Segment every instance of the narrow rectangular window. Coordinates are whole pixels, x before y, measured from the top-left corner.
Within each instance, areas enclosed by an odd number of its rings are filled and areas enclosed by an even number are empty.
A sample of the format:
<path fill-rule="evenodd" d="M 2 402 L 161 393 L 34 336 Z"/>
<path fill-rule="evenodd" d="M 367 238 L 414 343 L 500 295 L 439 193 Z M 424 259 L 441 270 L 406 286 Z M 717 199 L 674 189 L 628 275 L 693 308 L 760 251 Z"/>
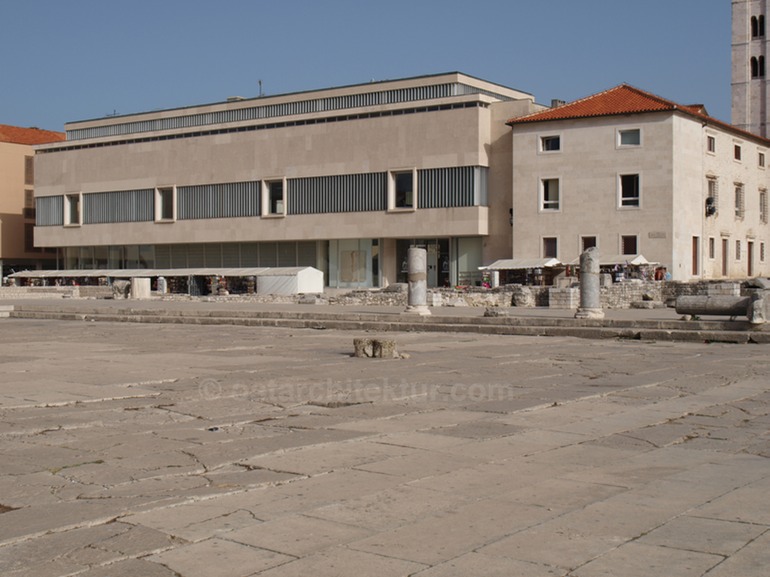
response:
<path fill-rule="evenodd" d="M 697 277 L 700 273 L 700 237 L 696 236 L 692 236 L 692 275 Z"/>
<path fill-rule="evenodd" d="M 176 218 L 176 214 L 175 187 L 162 187 L 155 190 L 155 209 L 156 221 L 165 221 L 163 222 L 174 221 Z"/>
<path fill-rule="evenodd" d="M 734 159 L 738 161 L 740 161 L 742 157 L 742 150 L 740 145 L 736 144 L 735 146 L 734 144 Z"/>
<path fill-rule="evenodd" d="M 24 217 L 26 219 L 33 219 L 36 217 L 35 202 L 34 191 L 27 189 L 25 192 Z"/>
<path fill-rule="evenodd" d="M 765 262 L 765 244 L 764 242 L 760 242 L 760 252 L 759 256 L 760 258 L 760 262 Z"/>
<path fill-rule="evenodd" d="M 388 197 L 388 209 L 415 209 L 417 196 L 416 185 L 416 170 L 390 172 L 390 179 Z"/>
<path fill-rule="evenodd" d="M 558 239 L 555 237 L 543 237 L 543 258 L 557 258 L 558 250 Z"/>
<path fill-rule="evenodd" d="M 736 239 L 735 244 L 735 259 L 736 261 L 740 261 L 742 256 L 741 247 L 741 241 Z"/>
<path fill-rule="evenodd" d="M 716 247 L 715 238 L 713 237 L 709 237 L 708 242 L 708 253 L 709 259 L 713 259 L 712 260 L 716 258 Z"/>
<path fill-rule="evenodd" d="M 618 144 L 621 146 L 641 146 L 641 132 L 638 128 L 634 129 L 620 130 L 618 132 Z"/>
<path fill-rule="evenodd" d="M 267 180 L 263 182 L 263 214 L 267 216 L 286 216 L 286 198 L 285 194 L 286 190 L 283 179 L 277 179 L 275 180 Z"/>
<path fill-rule="evenodd" d="M 769 223 L 768 222 L 768 192 L 765 190 L 760 190 L 759 195 L 759 201 L 760 221 L 765 224 Z"/>
<path fill-rule="evenodd" d="M 764 152 L 759 152 L 758 155 L 758 166 L 764 168 L 766 163 L 765 154 Z"/>
<path fill-rule="evenodd" d="M 542 179 L 542 197 L 541 210 L 553 210 L 555 211 L 560 209 L 560 184 L 559 179 Z"/>
<path fill-rule="evenodd" d="M 398 173 L 395 177 L 395 206 L 398 208 L 413 208 L 414 204 L 413 200 L 414 198 L 413 175 L 410 171 L 405 173 Z"/>
<path fill-rule="evenodd" d="M 25 156 L 25 185 L 34 185 L 34 156 Z"/>
<path fill-rule="evenodd" d="M 625 235 L 621 237 L 621 249 L 623 255 L 638 255 L 638 237 L 635 235 Z"/>
<path fill-rule="evenodd" d="M 729 266 L 729 261 L 728 263 L 729 255 L 729 239 L 725 238 L 722 238 L 722 247 L 721 251 L 722 261 L 722 268 L 721 272 L 723 277 L 728 276 Z"/>
<path fill-rule="evenodd" d="M 541 146 L 541 151 L 546 152 L 560 151 L 560 135 L 553 135 L 551 136 L 544 136 L 540 138 Z"/>
<path fill-rule="evenodd" d="M 719 201 L 718 192 L 718 183 L 717 179 L 713 177 L 709 177 L 707 181 L 708 189 L 706 203 L 706 216 L 710 216 L 718 214 Z"/>
<path fill-rule="evenodd" d="M 64 224 L 70 226 L 79 226 L 81 223 L 81 214 L 80 205 L 81 195 L 78 193 L 74 194 L 66 194 L 64 200 Z"/>
<path fill-rule="evenodd" d="M 640 178 L 638 174 L 620 175 L 620 207 L 640 207 Z"/>
<path fill-rule="evenodd" d="M 716 151 L 716 138 L 713 136 L 707 136 L 707 151 L 711 153 L 715 153 Z"/>
<path fill-rule="evenodd" d="M 744 219 L 745 209 L 744 190 L 742 184 L 736 184 L 735 189 L 734 210 L 736 218 L 740 219 Z"/>

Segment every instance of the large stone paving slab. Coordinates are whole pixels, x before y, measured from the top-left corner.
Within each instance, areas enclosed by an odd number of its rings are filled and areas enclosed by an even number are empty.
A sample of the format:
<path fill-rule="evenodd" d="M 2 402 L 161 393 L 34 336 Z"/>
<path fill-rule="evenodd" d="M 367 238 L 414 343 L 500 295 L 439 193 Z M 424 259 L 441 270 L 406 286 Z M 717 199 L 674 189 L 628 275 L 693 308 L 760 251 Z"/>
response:
<path fill-rule="evenodd" d="M 667 343 L 409 333 L 392 335 L 409 358 L 382 361 L 352 358 L 352 333 L 230 326 L 138 325 L 5 319 L 0 322 L 0 574 L 15 577 L 89 577 L 406 576 L 445 577 L 474 575 L 543 577 L 648 576 L 766 576 L 770 515 L 766 505 L 770 482 L 770 357 L 765 346 Z"/>

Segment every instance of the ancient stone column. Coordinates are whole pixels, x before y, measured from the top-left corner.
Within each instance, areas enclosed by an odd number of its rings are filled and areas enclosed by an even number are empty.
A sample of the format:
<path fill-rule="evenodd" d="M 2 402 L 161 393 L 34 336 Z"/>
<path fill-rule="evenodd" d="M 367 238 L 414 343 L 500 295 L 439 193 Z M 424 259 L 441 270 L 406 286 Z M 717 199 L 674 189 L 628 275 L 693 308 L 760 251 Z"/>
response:
<path fill-rule="evenodd" d="M 604 318 L 604 313 L 601 307 L 600 292 L 600 269 L 599 252 L 596 247 L 591 247 L 582 253 L 580 257 L 580 305 L 575 315 L 575 318 L 586 319 L 600 319 Z"/>
<path fill-rule="evenodd" d="M 427 306 L 427 253 L 426 249 L 418 248 L 408 248 L 408 259 L 407 263 L 408 279 L 408 305 L 405 311 L 407 313 L 425 315 L 430 315 L 431 313 Z"/>

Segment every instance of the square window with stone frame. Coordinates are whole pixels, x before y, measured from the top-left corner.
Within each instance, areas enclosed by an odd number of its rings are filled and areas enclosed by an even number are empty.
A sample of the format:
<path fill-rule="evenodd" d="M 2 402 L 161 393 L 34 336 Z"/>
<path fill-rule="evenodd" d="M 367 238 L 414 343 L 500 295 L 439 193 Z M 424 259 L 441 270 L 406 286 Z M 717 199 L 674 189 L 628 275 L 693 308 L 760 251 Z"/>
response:
<path fill-rule="evenodd" d="M 624 255 L 638 255 L 638 235 L 622 235 L 621 238 L 621 253 Z"/>
<path fill-rule="evenodd" d="M 597 236 L 581 236 L 581 254 L 587 250 L 587 249 L 597 247 L 598 245 Z"/>
<path fill-rule="evenodd" d="M 622 129 L 618 131 L 618 146 L 623 147 L 636 147 L 641 146 L 641 130 L 637 128 L 633 129 Z"/>
<path fill-rule="evenodd" d="M 542 136 L 540 139 L 540 148 L 541 152 L 556 152 L 561 150 L 560 141 L 560 135 L 549 135 L 547 136 Z"/>

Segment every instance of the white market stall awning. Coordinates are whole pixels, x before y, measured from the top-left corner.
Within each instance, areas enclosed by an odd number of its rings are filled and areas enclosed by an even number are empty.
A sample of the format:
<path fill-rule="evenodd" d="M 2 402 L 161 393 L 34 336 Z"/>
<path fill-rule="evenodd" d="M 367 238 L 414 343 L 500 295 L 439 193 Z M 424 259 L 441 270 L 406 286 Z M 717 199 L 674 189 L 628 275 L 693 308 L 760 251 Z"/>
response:
<path fill-rule="evenodd" d="M 504 259 L 498 260 L 489 265 L 479 267 L 479 270 L 521 270 L 526 269 L 549 268 L 563 265 L 557 258 L 534 258 L 532 259 Z"/>
<path fill-rule="evenodd" d="M 648 261 L 643 255 L 639 254 L 637 255 L 610 255 L 604 256 L 600 255 L 600 266 L 613 266 L 617 265 L 621 266 L 626 265 L 634 266 L 647 265 L 654 265 L 658 263 Z M 580 257 L 579 257 L 569 263 L 572 265 L 578 266 L 580 263 Z"/>
<path fill-rule="evenodd" d="M 102 278 L 122 279 L 168 277 L 257 277 L 257 293 L 275 294 L 322 293 L 324 286 L 323 271 L 309 267 L 262 267 L 240 268 L 185 268 L 163 269 L 78 269 L 56 270 L 33 270 L 13 273 L 8 277 L 15 278 L 41 279 Z"/>
<path fill-rule="evenodd" d="M 30 270 L 13 273 L 8 277 L 15 278 L 118 278 L 157 277 L 217 276 L 234 277 L 258 276 L 264 274 L 294 274 L 309 267 L 276 267 L 216 268 L 211 267 L 205 268 L 141 269 L 73 269 L 51 270 Z"/>

